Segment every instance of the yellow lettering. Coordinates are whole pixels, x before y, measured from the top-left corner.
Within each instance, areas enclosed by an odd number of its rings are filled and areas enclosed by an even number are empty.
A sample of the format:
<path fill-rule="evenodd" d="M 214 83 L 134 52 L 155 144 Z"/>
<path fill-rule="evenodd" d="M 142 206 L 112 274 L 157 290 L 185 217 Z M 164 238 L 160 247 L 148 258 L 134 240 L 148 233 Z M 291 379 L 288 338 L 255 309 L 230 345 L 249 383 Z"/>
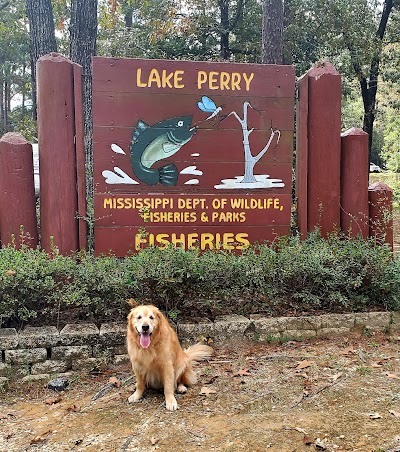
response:
<path fill-rule="evenodd" d="M 136 79 L 137 87 L 145 87 L 148 85 L 145 83 L 141 82 L 141 75 L 142 69 L 138 67 L 136 75 Z"/>
<path fill-rule="evenodd" d="M 113 208 L 112 203 L 113 205 L 113 198 L 104 198 L 103 203 L 103 208 Z"/>
<path fill-rule="evenodd" d="M 235 238 L 238 243 L 241 243 L 241 245 L 237 245 L 236 249 L 242 249 L 247 248 L 250 244 L 249 240 L 246 238 L 248 238 L 248 234 L 246 233 L 238 233 Z"/>
<path fill-rule="evenodd" d="M 202 234 L 201 235 L 200 248 L 201 250 L 205 250 L 208 245 L 209 249 L 213 249 L 214 247 L 214 238 L 213 234 L 209 233 L 204 233 Z"/>
<path fill-rule="evenodd" d="M 184 88 L 184 84 L 180 82 L 182 82 L 184 71 L 182 70 L 176 70 L 174 74 L 174 88 Z"/>
<path fill-rule="evenodd" d="M 197 81 L 197 88 L 200 89 L 201 89 L 202 85 L 206 83 L 207 79 L 207 73 L 204 71 L 200 71 L 198 72 Z"/>
<path fill-rule="evenodd" d="M 229 245 L 229 243 L 234 243 L 235 237 L 233 233 L 224 233 L 223 236 L 223 248 L 226 249 L 233 249 L 234 247 L 233 245 Z"/>
<path fill-rule="evenodd" d="M 156 239 L 157 242 L 161 245 L 160 248 L 161 249 L 165 249 L 168 245 L 169 243 L 168 238 L 169 238 L 168 234 L 162 233 L 161 234 L 157 234 Z"/>
<path fill-rule="evenodd" d="M 185 236 L 183 233 L 179 235 L 179 237 L 178 238 L 177 234 L 173 233 L 171 236 L 171 243 L 175 246 L 179 244 L 181 244 L 184 249 L 185 246 Z"/>
<path fill-rule="evenodd" d="M 230 80 L 230 74 L 226 72 L 221 72 L 220 77 L 221 90 L 230 90 L 229 82 Z"/>
<path fill-rule="evenodd" d="M 147 86 L 150 87 L 154 83 L 156 84 L 159 89 L 161 87 L 161 83 L 160 76 L 157 69 L 153 68 L 150 72 Z"/>
<path fill-rule="evenodd" d="M 238 73 L 232 73 L 232 77 L 231 84 L 232 90 L 241 90 L 240 83 L 241 79 L 241 75 Z"/>
<path fill-rule="evenodd" d="M 280 202 L 279 198 L 275 198 L 274 201 L 274 209 L 278 209 L 279 211 L 280 207 Z"/>
<path fill-rule="evenodd" d="M 143 244 L 147 243 L 147 240 L 143 234 L 136 234 L 135 237 L 135 250 L 137 251 L 141 249 L 141 244 Z"/>
<path fill-rule="evenodd" d="M 243 77 L 245 81 L 246 87 L 246 91 L 249 91 L 250 89 L 250 84 L 252 80 L 254 77 L 254 73 L 251 73 L 248 77 L 246 73 L 243 73 Z"/>
<path fill-rule="evenodd" d="M 173 78 L 174 73 L 172 72 L 167 75 L 167 71 L 164 69 L 162 72 L 162 87 L 164 88 L 168 86 L 170 88 L 174 87 L 173 86 L 171 82 L 172 76 Z"/>
<path fill-rule="evenodd" d="M 218 81 L 217 77 L 219 73 L 214 71 L 211 71 L 209 74 L 209 87 L 211 90 L 215 90 L 219 89 Z"/>
<path fill-rule="evenodd" d="M 189 249 L 195 247 L 198 243 L 198 233 L 190 233 L 192 234 L 188 234 L 187 243 L 187 248 Z"/>

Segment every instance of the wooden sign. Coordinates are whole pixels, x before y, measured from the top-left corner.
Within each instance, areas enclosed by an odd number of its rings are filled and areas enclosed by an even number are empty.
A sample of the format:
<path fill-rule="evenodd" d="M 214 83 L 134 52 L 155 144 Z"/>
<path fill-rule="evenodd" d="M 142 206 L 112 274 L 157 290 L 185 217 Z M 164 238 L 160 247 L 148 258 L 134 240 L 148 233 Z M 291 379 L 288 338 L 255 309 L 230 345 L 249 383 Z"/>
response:
<path fill-rule="evenodd" d="M 147 246 L 166 247 L 169 243 L 188 248 L 198 246 L 201 250 L 214 249 L 240 250 L 255 242 L 271 241 L 278 236 L 289 234 L 291 202 L 294 94 L 294 69 L 290 66 L 106 58 L 94 57 L 93 62 L 94 179 L 95 187 L 95 254 L 112 252 L 119 257 Z"/>

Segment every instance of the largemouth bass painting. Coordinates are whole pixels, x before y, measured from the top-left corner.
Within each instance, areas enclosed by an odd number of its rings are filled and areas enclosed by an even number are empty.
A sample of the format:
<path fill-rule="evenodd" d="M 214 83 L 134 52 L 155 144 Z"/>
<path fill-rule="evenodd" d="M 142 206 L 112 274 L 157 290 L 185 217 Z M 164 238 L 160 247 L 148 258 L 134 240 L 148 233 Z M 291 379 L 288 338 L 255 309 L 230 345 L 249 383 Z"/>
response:
<path fill-rule="evenodd" d="M 132 168 L 136 176 L 143 182 L 150 185 L 155 185 L 159 183 L 168 186 L 176 186 L 178 178 L 178 171 L 176 165 L 171 163 L 158 167 L 153 167 L 157 162 L 175 154 L 191 139 L 195 132 L 195 128 L 191 126 L 192 120 L 192 116 L 182 116 L 164 120 L 150 126 L 141 120 L 138 121 L 132 135 L 132 140 L 130 144 L 130 155 Z"/>

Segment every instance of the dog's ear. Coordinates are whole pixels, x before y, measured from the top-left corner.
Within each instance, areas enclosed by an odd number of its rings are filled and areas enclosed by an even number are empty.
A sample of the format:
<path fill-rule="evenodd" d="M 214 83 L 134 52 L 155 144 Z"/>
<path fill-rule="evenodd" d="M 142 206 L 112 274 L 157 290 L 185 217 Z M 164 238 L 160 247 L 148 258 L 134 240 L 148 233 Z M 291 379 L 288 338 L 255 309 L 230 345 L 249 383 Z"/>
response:
<path fill-rule="evenodd" d="M 125 302 L 127 303 L 127 304 L 133 308 L 134 308 L 140 305 L 140 303 L 138 303 L 135 299 L 131 298 Z"/>

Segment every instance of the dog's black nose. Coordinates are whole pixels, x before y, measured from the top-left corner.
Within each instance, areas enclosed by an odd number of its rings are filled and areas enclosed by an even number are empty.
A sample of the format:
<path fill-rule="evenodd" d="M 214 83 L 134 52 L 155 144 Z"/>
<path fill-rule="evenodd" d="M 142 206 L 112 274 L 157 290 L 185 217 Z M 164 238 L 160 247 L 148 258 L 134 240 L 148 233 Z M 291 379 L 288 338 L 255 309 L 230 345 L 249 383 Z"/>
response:
<path fill-rule="evenodd" d="M 142 331 L 145 332 L 149 331 L 149 325 L 145 325 L 147 324 L 143 325 L 142 326 Z"/>

